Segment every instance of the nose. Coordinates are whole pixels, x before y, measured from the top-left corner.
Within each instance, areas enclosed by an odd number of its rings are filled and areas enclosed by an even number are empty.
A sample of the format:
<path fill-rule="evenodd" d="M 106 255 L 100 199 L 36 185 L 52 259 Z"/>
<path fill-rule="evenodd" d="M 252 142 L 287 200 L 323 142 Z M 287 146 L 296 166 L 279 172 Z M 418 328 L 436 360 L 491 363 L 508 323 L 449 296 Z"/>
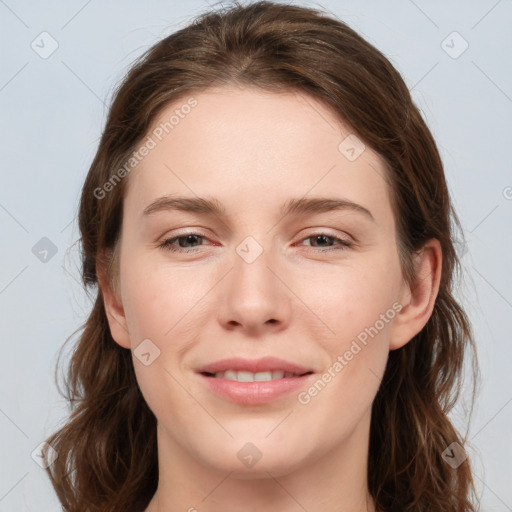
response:
<path fill-rule="evenodd" d="M 283 281 L 286 282 L 276 258 L 271 254 L 272 250 L 263 250 L 259 256 L 253 261 L 237 254 L 234 258 L 232 269 L 223 281 L 219 296 L 218 318 L 223 327 L 228 330 L 243 330 L 247 334 L 256 335 L 270 329 L 273 333 L 284 329 L 288 325 L 291 310 L 290 293 Z"/>

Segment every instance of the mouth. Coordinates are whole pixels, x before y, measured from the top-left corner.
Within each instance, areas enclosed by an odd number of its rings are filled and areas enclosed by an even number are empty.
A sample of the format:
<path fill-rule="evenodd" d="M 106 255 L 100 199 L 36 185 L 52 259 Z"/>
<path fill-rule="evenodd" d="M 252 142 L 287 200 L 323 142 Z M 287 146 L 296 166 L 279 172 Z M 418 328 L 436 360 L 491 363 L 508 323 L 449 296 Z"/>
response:
<path fill-rule="evenodd" d="M 201 372 L 201 374 L 207 377 L 219 379 L 224 379 L 239 382 L 265 382 L 284 379 L 301 377 L 314 373 L 310 371 L 302 373 L 297 373 L 280 370 L 266 371 L 254 373 L 252 372 L 241 370 L 227 370 L 214 373 L 208 372 Z"/>
<path fill-rule="evenodd" d="M 224 359 L 196 369 L 196 373 L 208 390 L 218 397 L 230 402 L 242 405 L 250 405 L 265 404 L 281 398 L 290 397 L 291 393 L 305 387 L 310 381 L 315 372 L 309 368 L 281 359 L 269 356 L 256 360 L 237 358 Z"/>

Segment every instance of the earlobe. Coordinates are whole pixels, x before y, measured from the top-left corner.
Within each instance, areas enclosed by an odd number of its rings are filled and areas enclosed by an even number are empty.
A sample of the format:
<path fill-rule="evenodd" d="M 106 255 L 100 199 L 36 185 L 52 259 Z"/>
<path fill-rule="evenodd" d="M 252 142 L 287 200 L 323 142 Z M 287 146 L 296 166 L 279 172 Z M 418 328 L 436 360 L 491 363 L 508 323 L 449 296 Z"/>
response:
<path fill-rule="evenodd" d="M 114 290 L 109 278 L 107 276 L 104 268 L 97 267 L 98 285 L 100 289 L 111 334 L 116 343 L 125 348 L 130 349 L 131 347 L 125 314 L 121 299 L 118 293 Z"/>
<path fill-rule="evenodd" d="M 416 278 L 414 286 L 409 286 L 404 283 L 400 299 L 403 307 L 394 321 L 389 350 L 395 350 L 404 346 L 416 335 L 421 331 L 431 317 L 439 289 L 442 267 L 442 250 L 438 239 L 431 239 L 425 244 L 420 252 L 415 256 Z"/>

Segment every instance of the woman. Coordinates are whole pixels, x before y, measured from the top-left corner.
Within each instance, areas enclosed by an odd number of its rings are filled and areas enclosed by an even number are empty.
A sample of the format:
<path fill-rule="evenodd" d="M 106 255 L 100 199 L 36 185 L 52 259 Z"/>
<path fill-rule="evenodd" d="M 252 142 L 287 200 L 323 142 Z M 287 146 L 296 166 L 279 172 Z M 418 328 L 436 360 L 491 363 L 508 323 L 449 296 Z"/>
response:
<path fill-rule="evenodd" d="M 341 22 L 315 10 L 263 1 L 204 14 L 189 26 L 159 42 L 134 65 L 115 94 L 103 136 L 83 188 L 79 214 L 85 286 L 97 287 L 97 299 L 74 352 L 69 371 L 69 398 L 75 406 L 68 423 L 46 441 L 59 455 L 47 470 L 64 509 L 70 512 L 253 511 L 471 511 L 474 485 L 462 438 L 446 416 L 457 399 L 466 349 L 475 347 L 468 318 L 451 293 L 457 261 L 451 224 L 460 227 L 448 193 L 442 164 L 434 141 L 398 72 L 380 52 Z"/>

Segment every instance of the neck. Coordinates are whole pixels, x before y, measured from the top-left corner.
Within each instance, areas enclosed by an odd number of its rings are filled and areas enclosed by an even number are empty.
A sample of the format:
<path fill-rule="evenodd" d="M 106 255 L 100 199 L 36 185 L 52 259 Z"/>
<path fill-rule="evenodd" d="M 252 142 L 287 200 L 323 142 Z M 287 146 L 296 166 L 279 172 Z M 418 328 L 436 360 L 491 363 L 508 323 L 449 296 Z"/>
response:
<path fill-rule="evenodd" d="M 290 468 L 285 466 L 266 468 L 261 463 L 259 474 L 238 473 L 236 465 L 232 471 L 221 471 L 203 464 L 170 437 L 160 425 L 157 430 L 159 459 L 159 481 L 157 491 L 145 512 L 232 512 L 264 510 L 268 512 L 295 512 L 301 509 L 310 512 L 376 512 L 374 501 L 367 490 L 367 465 L 369 430 L 369 415 L 345 440 L 341 446 L 326 448 L 326 453 L 306 455 L 300 467 Z"/>

